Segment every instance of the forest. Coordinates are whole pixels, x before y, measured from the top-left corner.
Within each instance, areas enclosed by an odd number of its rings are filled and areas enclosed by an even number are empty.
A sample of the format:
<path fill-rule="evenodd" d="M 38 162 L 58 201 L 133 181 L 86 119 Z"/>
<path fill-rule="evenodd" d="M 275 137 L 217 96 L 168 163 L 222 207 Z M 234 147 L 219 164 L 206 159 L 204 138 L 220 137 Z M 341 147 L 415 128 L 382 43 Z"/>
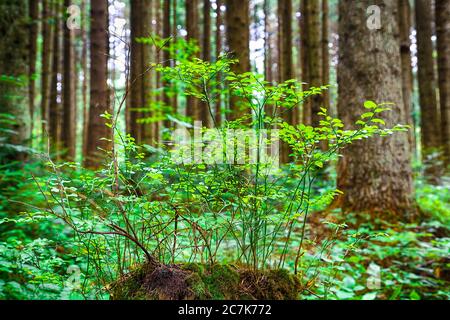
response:
<path fill-rule="evenodd" d="M 450 299 L 450 0 L 0 0 L 0 300 L 438 300 Z"/>

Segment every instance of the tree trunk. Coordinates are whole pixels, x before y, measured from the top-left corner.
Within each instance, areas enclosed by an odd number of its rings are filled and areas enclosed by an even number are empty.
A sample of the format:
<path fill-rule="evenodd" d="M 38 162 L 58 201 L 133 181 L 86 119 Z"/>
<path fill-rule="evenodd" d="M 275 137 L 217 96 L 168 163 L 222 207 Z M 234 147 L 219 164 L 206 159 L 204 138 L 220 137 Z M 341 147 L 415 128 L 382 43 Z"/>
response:
<path fill-rule="evenodd" d="M 73 42 L 73 31 L 69 29 L 64 22 L 63 28 L 64 46 L 63 83 L 63 107 L 62 130 L 62 137 L 61 146 L 65 151 L 64 159 L 71 161 L 75 161 L 76 143 L 76 107 L 75 103 L 76 93 L 74 80 L 76 76 L 75 67 L 75 60 Z M 71 5 L 71 0 L 64 0 L 64 7 L 66 8 Z"/>
<path fill-rule="evenodd" d="M 444 151 L 445 166 L 447 170 L 450 163 L 450 2 L 447 0 L 436 0 L 436 24 L 437 42 L 438 64 L 439 83 L 440 101 L 440 107 L 442 134 L 442 143 Z"/>
<path fill-rule="evenodd" d="M 142 0 L 131 1 L 130 12 L 130 19 L 131 25 L 130 30 L 130 79 L 129 98 L 127 102 L 127 130 L 130 135 L 135 138 L 136 143 L 140 144 L 142 141 L 142 125 L 138 123 L 138 119 L 142 117 L 142 112 L 138 111 L 137 109 L 143 108 L 142 79 L 143 70 L 142 61 L 142 47 L 143 45 L 137 42 L 137 38 L 142 37 L 142 32 L 141 28 L 143 23 L 142 18 Z"/>
<path fill-rule="evenodd" d="M 85 166 L 89 168 L 97 168 L 101 166 L 104 152 L 99 149 L 110 150 L 111 142 L 106 140 L 112 138 L 111 130 L 105 125 L 105 120 L 100 116 L 107 111 L 110 112 L 110 106 L 108 105 L 109 93 L 107 82 L 107 59 L 109 50 L 108 35 L 108 2 L 105 0 L 92 0 L 90 13 L 91 19 L 90 44 L 90 59 L 91 63 L 90 78 L 90 91 L 89 130 L 87 149 L 87 156 L 85 160 Z"/>
<path fill-rule="evenodd" d="M 404 104 L 402 99 L 400 46 L 398 34 L 397 12 L 398 7 L 395 1 L 369 0 L 356 1 L 352 0 L 339 0 L 339 38 L 338 91 L 338 116 L 346 123 L 347 129 L 353 128 L 352 124 L 358 119 L 360 114 L 364 112 L 362 106 L 365 100 L 371 100 L 381 103 L 386 102 L 393 103 L 391 110 L 383 115 L 388 127 L 401 123 L 405 120 Z M 408 138 L 406 133 L 398 133 L 392 136 L 384 138 L 379 137 L 355 142 L 344 150 L 338 166 L 338 189 L 343 191 L 342 208 L 347 212 L 365 212 L 387 214 L 394 214 L 396 219 L 401 220 L 413 211 L 413 187 Z M 383 13 L 383 28 L 379 30 L 371 30 L 367 28 L 365 11 L 371 5 L 378 5 Z"/>
<path fill-rule="evenodd" d="M 89 109 L 87 97 L 88 83 L 88 43 L 87 30 L 88 16 L 86 10 L 86 1 L 88 0 L 83 0 L 81 5 L 82 19 L 83 22 L 81 27 L 82 41 L 81 66 L 83 74 L 82 86 L 81 90 L 82 96 L 83 122 L 82 141 L 82 152 L 83 160 L 86 156 L 87 147 L 88 129 L 88 123 Z"/>
<path fill-rule="evenodd" d="M 186 1 L 185 7 L 186 11 L 186 25 L 187 33 L 186 40 L 189 41 L 194 40 L 198 45 L 199 37 L 198 9 L 198 0 L 192 0 L 190 1 Z M 201 116 L 199 110 L 199 104 L 196 98 L 187 95 L 186 100 L 186 116 L 191 117 L 194 121 L 201 120 Z"/>
<path fill-rule="evenodd" d="M 304 91 L 308 90 L 310 85 L 309 66 L 308 52 L 309 44 L 308 37 L 309 33 L 308 30 L 309 26 L 310 8 L 309 2 L 312 0 L 301 0 L 301 6 L 300 10 L 301 14 L 300 26 L 301 42 L 300 52 L 302 65 L 301 67 L 302 71 L 302 77 L 301 79 L 304 84 L 303 89 Z M 302 119 L 304 124 L 310 125 L 312 120 L 311 117 L 311 107 L 310 100 L 307 99 L 303 104 L 303 112 Z"/>
<path fill-rule="evenodd" d="M 329 11 L 328 0 L 322 0 L 322 50 L 321 48 L 322 54 L 322 85 L 330 85 L 330 68 L 329 45 Z M 323 94 L 322 99 L 323 97 L 323 108 L 324 106 L 328 111 L 330 107 L 330 95 L 327 89 Z"/>
<path fill-rule="evenodd" d="M 54 1 L 53 8 L 54 26 L 52 44 L 53 49 L 50 94 L 50 98 L 48 114 L 48 126 L 49 142 L 51 147 L 51 151 L 55 151 L 59 148 L 61 132 L 61 98 L 60 91 L 58 90 L 59 79 L 62 70 L 61 57 L 61 33 L 62 29 L 61 12 L 61 5 Z"/>
<path fill-rule="evenodd" d="M 418 57 L 418 75 L 421 113 L 421 127 L 422 155 L 424 160 L 429 153 L 436 150 L 440 145 L 440 135 L 438 123 L 438 113 L 436 97 L 436 89 L 434 67 L 432 36 L 431 0 L 416 0 L 416 25 L 417 35 Z M 434 175 L 435 168 L 430 168 L 427 174 Z"/>
<path fill-rule="evenodd" d="M 140 47 L 142 51 L 141 58 L 142 58 L 141 67 L 142 67 L 141 74 L 141 86 L 142 84 L 141 92 L 142 106 L 145 110 L 141 115 L 142 117 L 147 118 L 152 116 L 152 112 L 147 110 L 151 109 L 151 104 L 152 96 L 151 98 L 152 86 L 152 76 L 150 71 L 152 62 L 151 45 L 147 44 L 141 44 Z M 141 32 L 143 37 L 150 37 L 152 33 L 151 17 L 152 13 L 152 0 L 142 0 L 141 25 Z M 142 131 L 141 136 L 142 142 L 152 145 L 157 139 L 154 132 L 155 123 L 144 123 L 140 125 Z"/>
<path fill-rule="evenodd" d="M 240 61 L 238 63 L 232 66 L 232 71 L 238 74 L 250 72 L 250 68 L 249 29 L 249 0 L 226 0 L 226 31 L 229 50 L 232 55 Z M 228 117 L 231 121 L 241 118 L 249 112 L 242 100 L 235 97 L 230 97 L 230 113 Z"/>
<path fill-rule="evenodd" d="M 26 145 L 30 135 L 30 117 L 26 82 L 20 79 L 28 75 L 29 50 L 28 43 L 29 39 L 28 34 L 28 23 L 27 2 L 23 0 L 3 0 L 0 6 L 0 74 L 3 76 L 11 77 L 11 81 L 0 81 L 0 113 L 5 113 L 14 116 L 15 123 L 7 127 L 16 133 L 10 136 L 9 143 L 16 145 Z M 7 157 L 11 161 L 17 160 L 22 161 L 26 159 L 26 154 L 16 151 Z"/>
<path fill-rule="evenodd" d="M 401 65 L 402 65 L 402 86 L 405 115 L 406 117 L 405 122 L 411 127 L 409 137 L 409 141 L 412 153 L 414 153 L 415 140 L 414 137 L 414 126 L 412 116 L 412 102 L 413 80 L 411 61 L 411 52 L 410 48 L 411 44 L 410 38 L 411 20 L 411 10 L 409 0 L 398 0 L 399 8 L 399 17 L 400 39 Z"/>
<path fill-rule="evenodd" d="M 49 128 L 48 124 L 49 118 L 50 96 L 52 77 L 52 60 L 53 44 L 54 40 L 53 33 L 54 28 L 50 22 L 52 10 L 51 0 L 42 0 L 42 38 L 41 79 L 41 110 L 42 132 L 43 141 L 46 142 L 47 136 L 49 133 Z"/>
<path fill-rule="evenodd" d="M 37 41 L 39 25 L 39 0 L 29 0 L 29 39 L 29 109 L 31 120 L 30 131 L 33 132 L 34 123 L 35 97 L 35 79 L 36 68 L 37 46 Z"/>
<path fill-rule="evenodd" d="M 308 3 L 308 25 L 307 29 L 308 35 L 308 46 L 306 50 L 308 64 L 309 82 L 309 87 L 320 87 L 322 84 L 321 47 L 321 27 L 320 2 L 316 0 L 310 0 Z M 316 95 L 311 97 L 309 106 L 311 110 L 311 124 L 315 127 L 319 126 L 321 117 L 317 115 L 319 113 L 322 106 L 323 99 L 321 95 Z"/>
<path fill-rule="evenodd" d="M 171 36 L 171 0 L 165 0 L 163 7 L 163 38 L 168 40 Z M 172 102 L 168 93 L 170 90 L 170 83 L 163 81 L 163 102 L 168 111 L 169 116 L 173 113 L 171 102 Z M 164 49 L 163 54 L 163 65 L 166 67 L 170 67 L 170 52 Z M 171 128 L 171 122 L 167 117 L 164 122 L 164 126 L 167 128 Z M 167 44 L 170 45 L 170 42 Z"/>
<path fill-rule="evenodd" d="M 202 59 L 205 61 L 211 61 L 211 0 L 203 0 L 203 23 L 202 46 Z M 212 119 L 210 113 L 209 107 L 213 107 L 212 105 L 208 106 L 206 102 L 202 102 L 200 105 L 200 119 L 202 122 L 204 127 L 211 127 L 212 123 Z"/>
<path fill-rule="evenodd" d="M 293 70 L 292 51 L 292 0 L 278 0 L 278 12 L 279 44 L 280 55 L 279 56 L 279 82 L 281 83 L 294 78 Z M 281 143 L 281 150 L 280 159 L 281 163 L 289 163 L 289 155 L 292 151 L 287 143 Z M 290 124 L 293 124 L 293 110 L 283 110 L 282 115 L 284 121 Z"/>
<path fill-rule="evenodd" d="M 216 50 L 215 54 L 216 58 L 216 62 L 218 60 L 222 52 L 222 34 L 221 27 L 223 24 L 223 20 L 221 8 L 222 6 L 222 0 L 216 0 L 216 6 L 217 4 L 216 13 L 215 40 Z M 215 110 L 215 123 L 217 127 L 220 127 L 222 123 L 222 93 L 220 92 L 217 96 Z M 219 90 L 222 88 L 221 83 L 222 81 L 220 73 L 218 73 L 216 79 Z"/>

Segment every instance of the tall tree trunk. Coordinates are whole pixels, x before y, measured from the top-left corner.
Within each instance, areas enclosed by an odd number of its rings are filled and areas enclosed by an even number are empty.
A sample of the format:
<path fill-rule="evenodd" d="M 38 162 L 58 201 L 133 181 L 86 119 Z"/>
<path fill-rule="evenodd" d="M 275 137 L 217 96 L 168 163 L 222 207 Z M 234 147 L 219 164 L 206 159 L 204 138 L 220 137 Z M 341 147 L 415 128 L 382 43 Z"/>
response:
<path fill-rule="evenodd" d="M 53 11 L 54 29 L 52 35 L 53 39 L 52 48 L 53 46 L 52 65 L 50 92 L 50 98 L 48 114 L 48 131 L 51 150 L 49 151 L 55 151 L 59 148 L 61 133 L 61 97 L 60 92 L 58 89 L 60 82 L 60 76 L 62 72 L 61 53 L 62 49 L 61 45 L 62 31 L 61 6 L 58 2 L 53 2 Z"/>
<path fill-rule="evenodd" d="M 39 0 L 29 0 L 29 51 L 29 109 L 31 120 L 30 129 L 33 133 L 34 122 L 35 106 L 35 79 L 34 79 L 36 71 L 37 44 L 39 24 L 38 22 L 39 18 Z"/>
<path fill-rule="evenodd" d="M 309 64 L 308 53 L 309 43 L 308 39 L 309 31 L 308 33 L 310 14 L 310 7 L 309 2 L 312 0 L 301 0 L 301 5 L 300 9 L 301 15 L 300 23 L 301 45 L 300 49 L 301 61 L 302 77 L 301 79 L 304 84 L 303 89 L 304 91 L 308 90 L 310 85 Z M 310 125 L 312 120 L 310 99 L 307 99 L 303 104 L 303 112 L 302 118 L 304 124 Z"/>
<path fill-rule="evenodd" d="M 222 34 L 221 27 L 223 24 L 223 20 L 221 8 L 223 3 L 222 0 L 216 0 L 216 6 L 217 4 L 216 13 L 215 38 L 215 53 L 216 61 L 218 60 L 222 52 Z M 217 127 L 220 127 L 222 123 L 222 93 L 220 92 L 217 96 L 215 108 L 215 123 Z M 221 83 L 222 81 L 220 73 L 218 73 L 216 79 L 219 90 L 222 88 Z"/>
<path fill-rule="evenodd" d="M 42 133 L 43 141 L 46 141 L 49 130 L 48 124 L 49 118 L 50 94 L 51 89 L 50 89 L 52 78 L 52 63 L 53 41 L 54 43 L 53 32 L 54 28 L 51 23 L 52 8 L 55 7 L 51 4 L 51 0 L 42 0 L 42 38 L 41 77 L 41 109 Z"/>
<path fill-rule="evenodd" d="M 293 70 L 292 49 L 292 0 L 278 0 L 278 9 L 279 47 L 280 52 L 279 59 L 279 82 L 281 83 L 294 78 Z M 282 143 L 281 148 L 280 161 L 283 163 L 289 163 L 289 155 L 292 151 L 287 143 Z M 293 124 L 293 110 L 287 110 L 282 113 L 283 120 L 290 124 Z"/>
<path fill-rule="evenodd" d="M 203 6 L 202 10 L 203 16 L 203 22 L 202 45 L 202 59 L 205 61 L 211 61 L 211 0 L 203 0 Z M 208 105 L 205 101 L 200 104 L 200 119 L 204 127 L 211 127 L 213 122 L 211 116 L 210 108 L 214 107 L 212 105 Z"/>
<path fill-rule="evenodd" d="M 15 123 L 7 128 L 16 132 L 10 136 L 9 143 L 17 145 L 25 145 L 30 137 L 30 117 L 26 84 L 19 78 L 27 77 L 28 73 L 29 52 L 28 43 L 29 39 L 28 34 L 28 15 L 27 10 L 28 6 L 26 0 L 4 0 L 0 5 L 0 74 L 5 76 L 12 77 L 12 81 L 0 80 L 0 113 L 10 114 L 14 117 Z M 8 160 L 26 160 L 26 154 L 16 151 L 8 156 Z"/>
<path fill-rule="evenodd" d="M 270 16 L 270 0 L 264 0 L 264 7 L 263 5 L 264 13 L 264 68 L 265 78 L 269 83 L 273 83 L 272 68 L 272 53 L 271 48 L 272 34 Z"/>
<path fill-rule="evenodd" d="M 399 8 L 399 17 L 400 39 L 400 45 L 402 72 L 402 86 L 405 114 L 406 118 L 405 121 L 411 128 L 409 136 L 409 141 L 412 152 L 414 153 L 415 140 L 414 137 L 414 126 L 412 116 L 412 102 L 413 80 L 411 61 L 411 52 L 410 48 L 411 44 L 410 38 L 411 26 L 411 10 L 409 0 L 398 0 Z"/>
<path fill-rule="evenodd" d="M 135 139 L 138 144 L 142 142 L 142 126 L 137 120 L 142 117 L 142 112 L 138 111 L 137 109 L 143 108 L 142 79 L 143 70 L 142 61 L 142 44 L 137 42 L 137 38 L 142 37 L 142 23 L 143 25 L 142 16 L 142 0 L 136 0 L 131 2 L 130 11 L 131 30 L 130 31 L 130 79 L 129 98 L 127 102 L 127 109 L 126 113 L 127 119 L 127 130 Z"/>
<path fill-rule="evenodd" d="M 142 105 L 146 110 L 141 114 L 145 118 L 152 117 L 152 112 L 147 110 L 151 108 L 152 77 L 150 71 L 152 62 L 151 45 L 143 44 L 140 47 L 142 51 L 141 58 L 142 58 L 141 67 L 142 67 L 141 74 L 142 79 L 141 82 L 142 87 L 141 92 Z M 142 0 L 141 27 L 142 36 L 147 38 L 151 36 L 152 32 L 151 18 L 152 12 L 152 0 Z M 148 144 L 154 144 L 156 138 L 154 132 L 155 123 L 145 123 L 140 125 L 142 131 L 141 135 L 142 141 Z"/>
<path fill-rule="evenodd" d="M 199 38 L 198 8 L 198 0 L 192 0 L 190 1 L 186 1 L 185 7 L 186 11 L 186 25 L 187 33 L 186 40 L 190 41 L 193 40 L 198 44 Z M 186 116 L 191 117 L 194 121 L 201 120 L 201 116 L 199 110 L 199 104 L 196 98 L 187 95 L 186 100 Z"/>
<path fill-rule="evenodd" d="M 308 3 L 308 25 L 307 29 L 308 35 L 308 46 L 306 50 L 308 64 L 309 80 L 309 87 L 320 87 L 322 84 L 321 48 L 321 28 L 320 1 L 314 0 L 310 0 Z M 316 95 L 310 98 L 311 120 L 312 126 L 319 126 L 321 118 L 318 114 L 322 105 L 323 99 L 321 95 Z"/>
<path fill-rule="evenodd" d="M 398 34 L 397 12 L 398 7 L 395 1 L 369 0 L 356 1 L 352 0 L 339 0 L 339 26 L 338 103 L 339 116 L 349 129 L 363 111 L 362 106 L 365 100 L 372 100 L 379 103 L 388 102 L 393 103 L 391 111 L 383 114 L 388 127 L 404 122 L 405 116 L 404 104 L 402 98 L 400 44 Z M 407 133 L 399 133 L 386 139 L 381 137 L 355 142 L 344 150 L 338 166 L 338 188 L 345 193 L 341 198 L 344 211 L 394 214 L 395 218 L 401 220 L 413 212 L 413 186 Z M 365 11 L 371 5 L 379 5 L 383 13 L 383 28 L 375 31 L 367 28 Z"/>
<path fill-rule="evenodd" d="M 250 37 L 249 22 L 249 0 L 226 0 L 226 31 L 229 50 L 232 55 L 240 61 L 232 66 L 233 71 L 238 74 L 250 72 L 250 56 L 249 41 Z M 232 121 L 240 118 L 248 113 L 245 106 L 242 100 L 235 97 L 230 97 L 230 112 L 228 118 Z"/>
<path fill-rule="evenodd" d="M 173 43 L 177 43 L 178 33 L 178 23 L 177 18 L 178 20 L 177 13 L 178 4 L 177 0 L 173 0 L 172 11 L 172 29 Z M 173 96 L 173 100 L 172 104 L 174 112 L 178 112 L 178 91 L 176 83 L 172 84 L 174 92 Z M 175 66 L 176 61 L 172 59 L 172 66 Z"/>
<path fill-rule="evenodd" d="M 171 36 L 171 0 L 165 0 L 163 7 L 163 38 L 168 40 Z M 173 113 L 171 102 L 172 103 L 169 93 L 170 89 L 170 83 L 163 81 L 163 102 L 168 111 L 168 115 L 174 114 Z M 163 65 L 166 67 L 170 67 L 170 52 L 167 50 L 163 50 Z M 164 127 L 169 128 L 171 127 L 171 122 L 167 117 L 164 122 Z M 171 42 L 167 44 L 169 46 Z"/>
<path fill-rule="evenodd" d="M 110 112 L 110 106 L 108 105 L 109 93 L 107 82 L 107 59 L 109 50 L 108 35 L 108 2 L 105 0 L 92 0 L 90 14 L 91 20 L 90 43 L 90 59 L 91 63 L 90 78 L 90 91 L 89 130 L 87 149 L 87 156 L 85 160 L 85 166 L 89 168 L 98 168 L 102 164 L 103 152 L 99 149 L 106 150 L 110 150 L 111 142 L 106 140 L 112 138 L 111 130 L 105 125 L 105 120 L 100 116 L 107 111 Z"/>
<path fill-rule="evenodd" d="M 418 74 L 421 116 L 421 128 L 422 154 L 424 161 L 430 152 L 435 151 L 440 145 L 440 135 L 438 123 L 439 123 L 436 95 L 436 86 L 434 70 L 433 47 L 431 38 L 432 34 L 431 0 L 416 0 L 415 4 L 416 14 L 417 45 L 418 47 Z M 426 174 L 430 176 L 436 175 L 436 167 L 432 164 Z"/>
<path fill-rule="evenodd" d="M 81 9 L 83 22 L 81 27 L 82 45 L 81 62 L 81 66 L 83 74 L 82 86 L 81 90 L 82 98 L 83 122 L 82 140 L 82 152 L 83 160 L 86 156 L 87 147 L 88 129 L 89 109 L 87 97 L 88 97 L 88 44 L 87 29 L 88 17 L 86 5 L 87 0 L 82 0 Z"/>
<path fill-rule="evenodd" d="M 444 162 L 447 170 L 450 163 L 450 1 L 446 0 L 436 0 L 436 25 L 437 41 L 438 63 L 439 84 L 440 100 L 440 107 L 442 134 L 442 143 L 444 150 Z"/>
<path fill-rule="evenodd" d="M 63 107 L 62 130 L 62 137 L 61 146 L 66 152 L 64 157 L 66 160 L 75 161 L 76 143 L 76 106 L 75 101 L 76 95 L 75 84 L 74 80 L 76 76 L 75 67 L 75 59 L 73 41 L 74 36 L 73 31 L 69 29 L 67 25 L 64 22 L 63 29 L 64 45 L 63 84 Z M 66 8 L 71 5 L 71 0 L 64 0 L 64 7 Z"/>
<path fill-rule="evenodd" d="M 328 0 L 322 0 L 322 50 L 321 48 L 322 54 L 322 85 L 330 85 L 330 68 L 329 45 L 329 9 Z M 327 89 L 323 94 L 323 108 L 324 106 L 328 111 L 330 107 L 330 97 L 329 92 Z"/>

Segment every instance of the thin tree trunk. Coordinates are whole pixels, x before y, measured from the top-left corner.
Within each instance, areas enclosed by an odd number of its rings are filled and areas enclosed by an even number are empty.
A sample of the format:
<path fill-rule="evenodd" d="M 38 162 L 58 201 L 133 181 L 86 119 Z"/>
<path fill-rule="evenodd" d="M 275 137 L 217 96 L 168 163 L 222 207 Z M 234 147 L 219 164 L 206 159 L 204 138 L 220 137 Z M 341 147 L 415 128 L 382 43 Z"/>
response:
<path fill-rule="evenodd" d="M 436 95 L 436 86 L 434 70 L 433 47 L 431 39 L 432 35 L 431 0 L 416 0 L 415 4 L 416 14 L 417 45 L 418 47 L 418 75 L 421 113 L 421 126 L 422 154 L 424 161 L 429 153 L 435 151 L 440 145 L 440 135 L 438 123 L 439 123 Z M 434 165 L 429 167 L 426 175 L 435 175 L 436 168 Z"/>
<path fill-rule="evenodd" d="M 42 46 L 41 69 L 42 67 L 41 76 L 41 109 L 42 133 L 43 141 L 46 141 L 49 130 L 48 124 L 49 118 L 50 94 L 51 89 L 50 88 L 52 80 L 52 56 L 54 39 L 53 34 L 54 28 L 51 23 L 52 9 L 51 0 L 42 0 Z"/>
<path fill-rule="evenodd" d="M 38 22 L 39 18 L 39 0 L 29 0 L 29 39 L 29 109 L 31 120 L 30 131 L 33 132 L 34 123 L 35 105 L 35 79 L 34 79 L 36 71 L 37 44 L 39 24 Z"/>
<path fill-rule="evenodd" d="M 226 0 L 226 31 L 229 50 L 232 55 L 240 61 L 232 66 L 233 71 L 238 74 L 250 72 L 250 68 L 249 29 L 249 0 Z M 242 100 L 232 96 L 230 99 L 230 112 L 228 118 L 232 121 L 240 118 L 247 114 L 248 112 L 244 102 Z"/>
<path fill-rule="evenodd" d="M 217 62 L 222 52 L 222 34 L 221 27 L 223 24 L 223 20 L 221 8 L 223 4 L 222 0 L 216 0 L 216 6 L 217 4 L 216 13 L 215 39 L 216 52 L 215 53 L 216 60 Z M 217 127 L 220 127 L 222 123 L 222 93 L 220 92 L 217 96 L 216 100 L 215 111 L 215 123 Z M 222 87 L 221 82 L 222 82 L 222 78 L 219 72 L 216 79 L 219 90 L 221 91 Z"/>
<path fill-rule="evenodd" d="M 92 0 L 90 13 L 91 19 L 90 44 L 90 59 L 91 63 L 90 78 L 90 91 L 89 130 L 87 149 L 87 156 L 85 160 L 85 166 L 89 168 L 98 168 L 102 163 L 104 151 L 100 150 L 110 150 L 111 142 L 106 140 L 112 138 L 111 130 L 105 125 L 105 120 L 100 116 L 106 112 L 110 112 L 110 106 L 108 105 L 109 93 L 107 82 L 107 59 L 109 50 L 108 35 L 108 2 L 105 0 Z"/>
<path fill-rule="evenodd" d="M 338 105 L 339 116 L 349 130 L 363 112 L 362 107 L 365 100 L 372 100 L 379 103 L 388 102 L 393 103 L 391 112 L 383 113 L 388 128 L 404 121 L 405 115 L 404 105 L 402 97 L 400 47 L 397 18 L 398 2 L 377 0 L 339 0 L 339 26 Z M 392 214 L 394 219 L 403 220 L 414 212 L 412 172 L 410 161 L 410 151 L 407 133 L 398 133 L 386 138 L 375 138 L 354 142 L 344 150 L 338 166 L 338 189 L 344 192 L 341 205 L 345 212 L 366 212 L 386 215 Z M 375 32 L 366 27 L 366 17 L 363 13 L 371 5 L 379 5 L 383 10 L 383 28 Z"/>
<path fill-rule="evenodd" d="M 279 82 L 281 83 L 294 78 L 293 70 L 292 49 L 292 0 L 278 0 L 279 34 L 279 48 L 280 52 L 279 59 Z M 289 163 L 289 155 L 292 151 L 287 143 L 281 143 L 281 152 L 280 159 L 281 163 Z M 287 110 L 282 113 L 283 120 L 290 124 L 293 124 L 293 110 Z"/>
<path fill-rule="evenodd" d="M 414 137 L 414 126 L 412 116 L 412 102 L 413 80 L 411 61 L 411 52 L 410 48 L 411 44 L 410 38 L 411 26 L 411 10 L 409 0 L 399 0 L 399 17 L 400 39 L 400 47 L 402 66 L 402 79 L 403 97 L 405 108 L 405 114 L 406 118 L 404 122 L 411 126 L 409 137 L 409 141 L 412 153 L 414 153 L 415 140 Z"/>
<path fill-rule="evenodd" d="M 168 40 L 171 36 L 171 0 L 165 0 L 163 7 L 163 38 Z M 168 115 L 172 115 L 173 113 L 171 102 L 172 102 L 170 97 L 168 93 L 169 93 L 170 89 L 170 85 L 167 81 L 163 81 L 163 102 L 168 111 Z M 167 50 L 163 50 L 163 66 L 170 67 L 170 52 Z M 166 117 L 164 124 L 164 128 L 171 128 L 172 122 Z M 170 42 L 167 44 L 170 45 Z"/>
<path fill-rule="evenodd" d="M 9 141 L 11 144 L 23 146 L 27 144 L 30 137 L 30 118 L 27 89 L 26 85 L 19 78 L 28 76 L 29 49 L 28 44 L 29 39 L 28 34 L 28 26 L 27 21 L 28 15 L 27 10 L 28 6 L 26 0 L 9 0 L 2 2 L 0 12 L 0 54 L 0 74 L 7 76 L 12 77 L 13 81 L 0 81 L 0 113 L 6 113 L 14 116 L 15 124 L 7 125 L 8 129 L 12 130 L 16 133 L 9 136 Z M 15 151 L 7 156 L 7 161 L 22 161 L 26 159 L 26 153 Z"/>
<path fill-rule="evenodd" d="M 64 159 L 71 161 L 75 161 L 76 143 L 76 111 L 75 98 L 76 92 L 74 84 L 75 84 L 74 80 L 77 76 L 75 70 L 75 59 L 73 41 L 74 36 L 73 31 L 68 28 L 66 24 L 64 24 L 63 28 L 64 53 L 63 76 L 63 107 L 62 130 L 62 142 L 61 147 L 66 151 Z M 71 5 L 71 0 L 64 0 L 64 7 L 66 8 Z"/>
<path fill-rule="evenodd" d="M 127 130 L 139 145 L 142 141 L 142 126 L 138 123 L 138 119 L 142 117 L 142 112 L 138 111 L 137 109 L 143 108 L 142 93 L 142 75 L 143 71 L 142 60 L 142 44 L 137 42 L 137 38 L 142 37 L 142 32 L 141 30 L 143 21 L 142 20 L 142 0 L 131 1 L 130 14 L 131 27 L 130 34 L 130 43 L 131 41 L 130 50 L 130 81 L 129 96 L 126 115 L 127 115 Z"/>
<path fill-rule="evenodd" d="M 440 100 L 440 104 L 442 143 L 444 150 L 444 162 L 447 170 L 450 163 L 450 1 L 446 0 L 436 0 L 436 27 L 437 41 L 438 63 L 439 84 Z"/>
<path fill-rule="evenodd" d="M 316 0 L 308 1 L 309 6 L 308 15 L 309 13 L 308 24 L 308 40 L 307 55 L 309 78 L 309 87 L 320 87 L 322 84 L 321 48 L 322 50 L 321 43 L 320 2 Z M 311 124 L 315 127 L 319 126 L 321 118 L 318 114 L 323 103 L 323 99 L 321 95 L 316 95 L 310 98 L 311 118 Z"/>
<path fill-rule="evenodd" d="M 185 7 L 186 11 L 186 25 L 187 33 L 186 40 L 190 41 L 194 40 L 198 43 L 199 39 L 198 6 L 198 0 L 192 0 L 190 1 L 186 1 Z M 199 110 L 199 104 L 196 98 L 190 96 L 186 96 L 186 116 L 191 117 L 194 121 L 202 119 Z"/>
<path fill-rule="evenodd" d="M 300 10 L 301 14 L 300 26 L 301 40 L 301 46 L 300 51 L 302 66 L 301 65 L 302 73 L 302 77 L 301 79 L 304 84 L 303 89 L 304 91 L 308 90 L 310 85 L 309 66 L 308 54 L 309 43 L 308 39 L 309 31 L 308 32 L 310 12 L 309 3 L 312 0 L 301 0 L 301 6 Z M 306 100 L 303 104 L 303 116 L 302 114 L 303 124 L 310 125 L 312 120 L 311 117 L 311 109 L 310 100 Z"/>
<path fill-rule="evenodd" d="M 60 135 L 61 119 L 61 97 L 59 89 L 58 91 L 58 86 L 62 69 L 61 58 L 61 43 L 60 39 L 62 38 L 61 33 L 62 28 L 61 24 L 61 5 L 55 2 L 53 6 L 54 27 L 53 34 L 53 41 L 52 45 L 53 49 L 52 63 L 52 67 L 50 91 L 50 98 L 48 114 L 48 131 L 51 149 L 50 151 L 55 151 L 59 148 L 61 133 Z"/>
<path fill-rule="evenodd" d="M 210 62 L 211 60 L 211 0 L 203 0 L 203 23 L 202 46 L 202 60 Z M 212 119 L 210 113 L 209 107 L 205 101 L 200 104 L 200 119 L 202 122 L 204 127 L 211 127 L 212 123 Z"/>
<path fill-rule="evenodd" d="M 140 47 L 142 51 L 141 58 L 142 58 L 141 67 L 142 67 L 141 74 L 142 79 L 141 82 L 142 87 L 141 90 L 141 95 L 142 107 L 146 108 L 141 117 L 147 118 L 152 116 L 152 112 L 147 110 L 151 109 L 151 104 L 152 96 L 151 98 L 152 86 L 152 77 L 150 71 L 152 62 L 151 45 L 145 44 L 141 44 Z M 141 30 L 142 36 L 147 38 L 151 37 L 152 33 L 151 17 L 152 11 L 152 0 L 142 0 L 141 24 Z M 143 142 L 153 145 L 155 141 L 154 130 L 154 123 L 144 123 L 140 125 L 142 130 L 141 137 Z"/>
<path fill-rule="evenodd" d="M 328 0 L 322 0 L 322 50 L 321 48 L 322 54 L 322 85 L 330 85 L 330 68 L 329 45 L 329 11 Z M 330 97 L 329 92 L 327 89 L 323 94 L 323 108 L 324 106 L 328 111 L 330 107 Z"/>
<path fill-rule="evenodd" d="M 81 5 L 82 19 L 83 23 L 81 27 L 82 39 L 81 67 L 83 74 L 82 89 L 81 87 L 82 97 L 83 119 L 82 139 L 83 138 L 82 145 L 83 143 L 82 152 L 83 160 L 86 156 L 87 147 L 88 129 L 89 112 L 88 99 L 87 101 L 88 95 L 88 57 L 88 48 L 87 25 L 88 21 L 86 9 L 86 1 L 88 0 L 83 0 Z"/>

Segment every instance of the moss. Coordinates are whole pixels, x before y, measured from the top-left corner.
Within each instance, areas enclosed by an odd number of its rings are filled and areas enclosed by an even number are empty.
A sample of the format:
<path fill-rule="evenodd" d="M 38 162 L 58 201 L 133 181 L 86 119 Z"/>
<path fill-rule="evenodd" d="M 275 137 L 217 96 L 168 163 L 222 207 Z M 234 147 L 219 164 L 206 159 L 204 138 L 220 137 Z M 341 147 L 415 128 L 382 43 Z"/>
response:
<path fill-rule="evenodd" d="M 216 264 L 211 266 L 193 263 L 174 266 L 160 266 L 156 268 L 141 267 L 116 282 L 112 287 L 112 298 L 121 300 L 156 299 L 187 299 L 206 300 L 210 299 L 219 300 L 293 300 L 298 299 L 301 285 L 297 277 L 284 270 L 276 270 L 258 271 L 227 265 Z"/>

